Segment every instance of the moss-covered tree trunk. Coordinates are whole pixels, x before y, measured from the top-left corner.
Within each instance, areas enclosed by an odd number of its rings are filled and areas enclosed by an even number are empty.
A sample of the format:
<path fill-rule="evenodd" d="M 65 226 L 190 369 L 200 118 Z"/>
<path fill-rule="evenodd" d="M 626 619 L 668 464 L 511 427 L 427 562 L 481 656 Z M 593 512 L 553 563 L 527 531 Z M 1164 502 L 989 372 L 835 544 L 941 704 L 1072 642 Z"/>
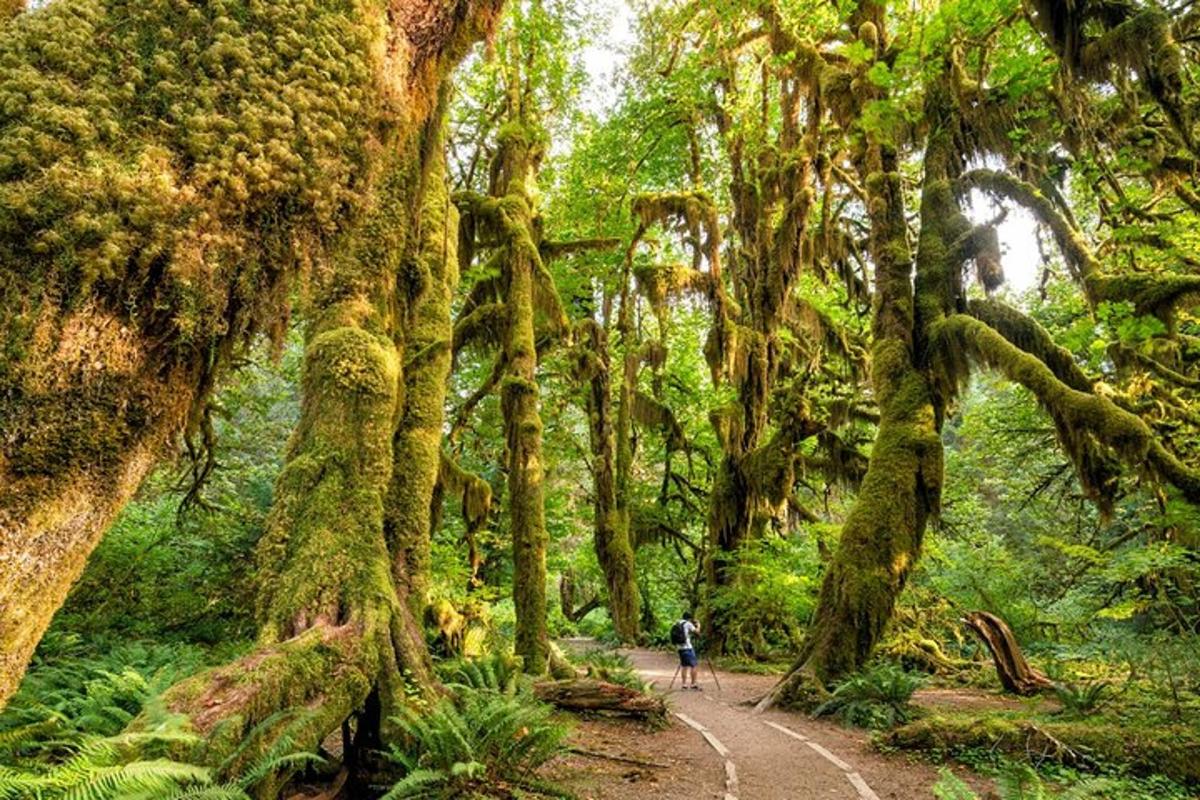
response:
<path fill-rule="evenodd" d="M 534 236 L 533 201 L 528 188 L 538 161 L 536 133 L 522 123 L 510 122 L 501 131 L 491 194 L 500 198 L 497 213 L 506 237 L 507 253 L 502 260 L 507 314 L 503 342 L 506 370 L 500 389 L 505 431 L 510 531 L 514 566 L 513 592 L 516 615 L 515 652 L 523 658 L 525 671 L 535 674 L 546 672 L 550 650 L 547 628 L 546 551 L 548 540 L 544 516 L 542 435 L 537 378 L 537 354 L 535 334 L 535 270 L 540 269 L 540 257 Z"/>
<path fill-rule="evenodd" d="M 423 206 L 417 222 L 413 254 L 405 266 L 405 284 L 416 288 L 418 292 L 397 332 L 401 351 L 405 354 L 401 416 L 393 438 L 393 470 L 384 508 L 384 534 L 393 560 L 393 575 L 401 606 L 398 626 L 403 632 L 404 660 L 414 667 L 419 679 L 429 681 L 431 674 L 421 625 L 428 602 L 433 497 L 442 467 L 443 408 L 452 358 L 452 335 L 451 301 L 458 282 L 458 209 L 451 204 L 446 185 L 444 143 L 440 128 L 424 141 L 422 159 L 430 164 L 423 180 Z"/>
<path fill-rule="evenodd" d="M 628 473 L 619 473 L 617 436 L 614 429 L 611 383 L 611 360 L 606 331 L 592 319 L 583 324 L 583 357 L 589 362 L 585 371 L 588 381 L 586 408 L 589 420 L 589 438 L 592 454 L 594 529 L 594 548 L 607 585 L 609 612 L 618 638 L 625 643 L 635 642 L 639 634 L 640 598 L 636 581 L 634 549 L 630 538 L 628 500 L 621 508 L 618 490 L 619 474 L 627 483 Z M 624 407 L 624 436 L 629 438 L 629 410 Z M 625 469 L 632 459 L 626 444 Z M 629 403 L 628 392 L 623 388 L 622 400 Z M 626 368 L 623 386 L 629 382 Z"/>
<path fill-rule="evenodd" d="M 940 441 L 929 381 L 915 366 L 913 355 L 913 294 L 901 182 L 894 151 L 874 144 L 866 160 L 868 202 L 871 214 L 871 251 L 875 262 L 877 290 L 872 355 L 872 381 L 880 412 L 880 421 L 866 476 L 842 530 L 839 545 L 822 582 L 817 608 L 796 662 L 790 672 L 759 705 L 805 703 L 829 681 L 863 666 L 881 635 L 917 555 L 927 519 L 936 506 L 942 466 Z"/>
<path fill-rule="evenodd" d="M 407 239 L 418 234 L 439 235 L 428 230 L 452 220 L 445 215 L 422 216 L 439 195 L 445 201 L 440 149 L 425 147 L 441 123 L 436 119 L 423 130 L 398 125 L 379 144 L 390 156 L 380 161 L 370 206 L 354 230 L 334 249 L 327 268 L 319 270 L 305 340 L 301 416 L 275 489 L 275 502 L 257 555 L 260 568 L 260 631 L 255 651 L 240 660 L 196 676 L 170 689 L 165 698 L 170 709 L 187 714 L 197 729 L 221 737 L 215 752 L 279 709 L 304 709 L 304 716 L 290 726 L 291 734 L 310 747 L 349 717 L 357 714 L 355 748 L 379 746 L 383 725 L 409 689 L 429 691 L 432 680 L 429 658 L 409 594 L 414 584 L 407 571 L 412 563 L 403 535 L 385 536 L 385 507 L 396 520 L 404 505 L 393 494 L 394 452 L 410 453 L 412 426 L 397 431 L 397 413 L 413 407 L 406 401 L 404 363 L 412 360 L 407 348 L 397 347 L 398 332 L 429 299 L 434 284 L 425 284 L 415 296 L 398 295 Z M 423 505 L 427 516 L 433 488 L 429 479 Z M 417 243 L 421 252 L 437 261 L 424 240 Z M 435 442 L 431 468 L 436 476 L 438 455 Z M 433 195 L 422 202 L 423 187 Z"/>
<path fill-rule="evenodd" d="M 300 105 L 354 99 L 361 119 L 343 111 L 343 139 L 315 129 L 331 147 L 314 152 L 308 170 L 335 172 L 322 183 L 297 188 L 289 203 L 275 197 L 268 220 L 278 220 L 277 204 L 313 209 L 328 200 L 319 188 L 341 195 L 336 217 L 301 219 L 279 231 L 260 219 L 224 221 L 224 190 L 216 188 L 202 229 L 211 247 L 213 286 L 195 298 L 206 312 L 211 304 L 232 306 L 222 320 L 243 337 L 280 301 L 274 272 L 223 274 L 219 241 L 242 246 L 234 263 L 281 255 L 264 244 L 289 243 L 314 261 L 305 345 L 302 413 L 276 486 L 275 502 L 260 549 L 260 632 L 255 652 L 237 662 L 203 673 L 172 688 L 165 697 L 168 707 L 187 715 L 198 730 L 216 737 L 208 757 L 218 759 L 247 729 L 282 709 L 303 709 L 299 722 L 288 723 L 300 741 L 310 746 L 358 710 L 357 742 L 374 745 L 389 708 L 403 698 L 402 668 L 420 681 L 428 676 L 422 642 L 407 629 L 383 526 L 385 497 L 392 477 L 393 438 L 402 404 L 404 357 L 396 342 L 407 312 L 428 290 L 399 280 L 406 243 L 413 239 L 425 186 L 441 180 L 424 142 L 439 85 L 472 40 L 492 22 L 498 2 L 445 2 L 302 9 L 256 22 L 311 34 L 340 55 L 323 72 L 298 63 L 285 36 L 279 42 L 283 73 L 324 75 L 325 83 L 289 94 Z M 117 438 L 101 442 L 106 457 L 119 466 L 147 458 L 145 440 L 168 439 L 212 381 L 212 357 L 227 358 L 234 339 L 212 332 L 211 347 L 188 358 L 178 340 L 190 332 L 168 328 L 156 331 L 170 348 L 156 365 L 126 321 L 97 317 L 116 339 L 106 349 L 128 375 L 148 373 L 163 383 L 179 369 L 183 384 L 176 396 L 149 395 L 132 380 L 80 382 L 82 392 L 104 397 L 118 411 L 108 423 Z M 131 486 L 113 486 L 83 524 L 64 513 L 60 470 L 45 458 L 37 464 L 43 494 L 4 506 L 26 536 L 51 539 L 63 528 L 58 547 L 77 565 Z M 167 24 L 166 11 L 113 3 L 114 31 Z M 200 280 L 206 253 L 178 250 L 164 267 L 186 288 Z M 69 441 L 80 424 L 65 414 L 47 417 L 40 442 Z M 45 403 L 27 375 L 17 375 L 11 386 L 27 400 L 22 409 Z M 78 468 L 93 485 L 106 476 L 84 459 Z M 187 297 L 171 308 L 170 324 L 184 324 Z M 118 472 L 135 484 L 144 468 L 121 466 Z M 6 433 L 23 430 L 23 416 L 5 418 Z M 355 165 L 321 159 L 355 151 Z M 131 253 L 129 271 L 153 256 Z M 218 27 L 227 32 L 240 24 L 223 16 Z M 22 622 L 21 609 L 6 604 L 5 613 Z M 135 228 L 143 218 L 133 209 L 127 223 Z M 150 235 L 133 229 L 122 242 Z M 59 335 L 53 358 L 65 359 Z M 2 462 L 6 471 L 13 466 L 10 450 Z M 170 238 L 175 232 L 166 227 L 153 233 Z M 7 270 L 4 296 L 13 296 Z M 202 314 L 194 325 L 213 324 Z M 168 282 L 162 292 L 182 290 Z M 179 22 L 186 34 L 191 17 Z M 236 208 L 258 196 L 235 201 Z"/>
<path fill-rule="evenodd" d="M 864 481 L 842 529 L 839 545 L 822 583 L 817 608 L 798 657 L 789 674 L 760 702 L 760 709 L 774 703 L 809 704 L 829 682 L 864 666 L 882 635 L 919 553 L 928 518 L 938 510 L 943 473 L 943 451 L 940 430 L 947 393 L 934 377 L 939 367 L 929 362 L 928 331 L 950 311 L 961 292 L 961 260 L 955 260 L 952 244 L 969 228 L 952 193 L 953 171 L 957 168 L 953 123 L 944 95 L 935 84 L 926 103 L 931 129 L 927 146 L 920 215 L 921 230 L 914 287 L 901 181 L 895 151 L 887 144 L 869 143 L 860 164 L 866 190 L 871 227 L 870 248 L 876 271 L 876 294 L 873 324 L 872 381 L 880 411 L 880 422 Z"/>
<path fill-rule="evenodd" d="M 0 56 L 9 67 L 0 78 L 0 92 L 13 100 L 0 111 L 0 150 L 23 167 L 4 171 L 0 235 L 0 588 L 0 704 L 14 691 L 33 649 L 103 532 L 154 463 L 173 450 L 178 436 L 198 413 L 232 354 L 257 332 L 285 327 L 289 281 L 305 262 L 319 261 L 366 206 L 387 138 L 402 128 L 413 134 L 430 112 L 440 79 L 498 7 L 496 0 L 343 4 L 300 2 L 282 14 L 270 3 L 194 6 L 112 0 L 63 0 L 20 14 L 0 27 Z M 53 47 L 64 58 L 45 61 L 45 47 Z"/>

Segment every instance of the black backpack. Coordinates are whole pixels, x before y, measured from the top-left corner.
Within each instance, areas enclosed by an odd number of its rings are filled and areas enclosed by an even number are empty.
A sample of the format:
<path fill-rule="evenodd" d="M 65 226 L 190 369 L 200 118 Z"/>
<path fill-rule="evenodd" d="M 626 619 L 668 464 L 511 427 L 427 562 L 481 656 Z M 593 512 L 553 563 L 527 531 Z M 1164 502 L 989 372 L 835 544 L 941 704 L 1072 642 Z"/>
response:
<path fill-rule="evenodd" d="M 676 646 L 684 646 L 687 642 L 687 636 L 684 627 L 685 622 L 681 620 L 674 623 L 671 628 L 669 634 L 671 643 Z"/>

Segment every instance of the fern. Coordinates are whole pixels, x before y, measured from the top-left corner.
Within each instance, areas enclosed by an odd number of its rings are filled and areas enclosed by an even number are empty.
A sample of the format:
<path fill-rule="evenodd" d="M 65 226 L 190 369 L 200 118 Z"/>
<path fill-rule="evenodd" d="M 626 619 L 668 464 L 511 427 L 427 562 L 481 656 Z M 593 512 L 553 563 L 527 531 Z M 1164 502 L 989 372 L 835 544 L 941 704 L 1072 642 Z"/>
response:
<path fill-rule="evenodd" d="M 1054 693 L 1061 704 L 1063 713 L 1072 716 L 1084 716 L 1094 713 L 1100 709 L 1104 702 L 1104 695 L 1112 685 L 1106 681 L 1089 681 L 1081 684 L 1059 683 L 1054 684 Z"/>
<path fill-rule="evenodd" d="M 531 775 L 539 767 L 561 752 L 568 727 L 553 721 L 551 708 L 523 697 L 503 693 L 492 687 L 510 684 L 485 667 L 477 671 L 464 669 L 489 688 L 460 687 L 456 701 L 444 700 L 431 708 L 405 708 L 394 720 L 402 742 L 391 749 L 388 758 L 404 769 L 407 775 L 384 796 L 387 800 L 402 798 L 450 798 L 481 794 L 505 784 L 535 786 Z"/>
<path fill-rule="evenodd" d="M 1003 800 L 1050 800 L 1050 796 L 1041 779 L 1033 768 L 1027 764 L 1021 763 L 1013 763 L 997 777 L 997 786 Z"/>
<path fill-rule="evenodd" d="M 933 796 L 939 800 L 979 800 L 978 795 L 961 779 L 948 769 L 943 767 L 939 771 L 939 780 L 932 788 Z"/>
<path fill-rule="evenodd" d="M 625 686 L 643 692 L 646 688 L 646 684 L 638 676 L 630 660 L 624 655 L 614 651 L 606 650 L 593 650 L 577 658 L 578 663 L 586 669 L 587 677 Z"/>
<path fill-rule="evenodd" d="M 0 751 L 11 765 L 0 768 L 0 800 L 250 800 L 250 791 L 268 777 L 297 771 L 322 759 L 300 747 L 298 733 L 303 730 L 307 715 L 287 712 L 273 715 L 254 728 L 214 772 L 230 776 L 225 783 L 215 784 L 209 769 L 169 758 L 169 753 L 192 750 L 202 743 L 183 717 L 169 712 L 152 692 L 153 683 L 134 670 L 113 671 L 101 668 L 88 670 L 84 679 L 73 686 L 56 670 L 37 676 L 49 689 L 39 703 L 29 700 L 27 694 L 0 718 Z M 242 765 L 252 748 L 260 748 L 269 734 L 271 744 L 247 765 Z M 135 717 L 140 717 L 138 730 L 124 730 Z M 66 716 L 79 711 L 79 717 Z"/>
<path fill-rule="evenodd" d="M 924 682 L 922 677 L 889 664 L 881 664 L 851 676 L 836 688 L 829 699 L 815 710 L 814 716 L 835 715 L 851 725 L 870 728 L 889 728 L 912 719 L 914 711 L 910 703 L 912 695 Z"/>
<path fill-rule="evenodd" d="M 522 688 L 520 680 L 522 675 L 518 659 L 500 653 L 495 653 L 483 658 L 467 660 L 455 663 L 445 671 L 445 679 L 452 688 L 465 688 L 478 691 L 490 691 L 509 696 L 516 696 Z"/>

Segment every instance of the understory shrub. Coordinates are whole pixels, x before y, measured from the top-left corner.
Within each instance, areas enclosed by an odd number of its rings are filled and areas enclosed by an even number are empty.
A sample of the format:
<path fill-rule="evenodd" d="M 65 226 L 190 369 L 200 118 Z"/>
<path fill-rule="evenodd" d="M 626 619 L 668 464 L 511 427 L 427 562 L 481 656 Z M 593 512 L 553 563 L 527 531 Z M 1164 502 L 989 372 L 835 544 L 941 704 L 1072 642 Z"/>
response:
<path fill-rule="evenodd" d="M 913 694 L 924 682 L 924 677 L 887 663 L 881 663 L 850 676 L 835 688 L 830 698 L 813 711 L 816 716 L 833 715 L 854 726 L 876 729 L 885 729 L 907 722 L 913 718 L 915 711 L 910 702 Z"/>
<path fill-rule="evenodd" d="M 252 800 L 252 790 L 268 778 L 295 771 L 322 761 L 317 755 L 303 751 L 287 733 L 278 736 L 278 728 L 299 716 L 293 713 L 278 713 L 261 722 L 214 770 L 178 759 L 179 752 L 195 752 L 203 743 L 202 737 L 187 729 L 185 717 L 167 713 L 154 699 L 148 699 L 140 711 L 137 727 L 104 737 L 69 728 L 59 716 L 6 729 L 0 736 L 0 764 L 0 792 L 0 800 Z M 243 758 L 257 747 L 266 733 L 272 732 L 272 743 L 264 752 L 242 765 Z M 226 776 L 221 783 L 214 776 Z"/>
<path fill-rule="evenodd" d="M 439 667 L 440 677 L 452 688 L 480 691 L 490 691 L 514 697 L 522 687 L 522 673 L 520 660 L 509 654 L 496 652 L 480 658 L 472 659 L 463 659 L 445 663 Z"/>
<path fill-rule="evenodd" d="M 180 753 L 194 752 L 203 739 L 186 728 L 186 718 L 168 713 L 156 699 L 159 691 L 202 665 L 205 656 L 199 648 L 130 642 L 114 647 L 101 657 L 81 653 L 82 643 L 72 634 L 49 636 L 21 688 L 0 717 L 0 800 L 216 800 L 250 800 L 250 791 L 267 777 L 297 770 L 320 760 L 279 729 L 301 719 L 296 713 L 279 713 L 263 721 L 213 770 L 180 759 Z M 273 741 L 265 751 L 249 758 L 269 731 Z"/>
<path fill-rule="evenodd" d="M 535 778 L 534 771 L 561 752 L 570 727 L 554 719 L 551 707 L 528 698 L 488 689 L 477 689 L 459 686 L 455 698 L 442 700 L 431 707 L 405 707 L 394 720 L 402 739 L 388 753 L 389 760 L 402 767 L 407 774 L 384 795 L 384 800 L 407 798 L 509 797 L 513 789 L 553 796 L 569 796 Z"/>
<path fill-rule="evenodd" d="M 1083 776 L 1070 772 L 1044 777 L 1029 764 L 1010 762 L 1001 767 L 995 777 L 998 800 L 1187 800 L 1191 795 L 1186 789 L 1162 777 L 1136 778 L 1125 776 Z M 936 800 L 980 800 L 980 795 L 947 768 L 941 768 L 939 781 L 931 788 Z"/>
<path fill-rule="evenodd" d="M 766 538 L 746 545 L 739 550 L 733 578 L 729 584 L 715 588 L 708 601 L 715 616 L 722 620 L 721 634 L 727 655 L 766 658 L 783 652 L 791 654 L 801 642 L 805 626 L 813 611 L 818 583 L 819 557 L 812 540 L 804 535 L 787 538 Z"/>
<path fill-rule="evenodd" d="M 1061 704 L 1063 713 L 1070 716 L 1084 716 L 1094 713 L 1099 710 L 1104 703 L 1106 692 L 1111 688 L 1111 684 L 1106 681 L 1098 680 L 1085 682 L 1079 684 L 1067 683 L 1056 683 L 1054 687 L 1054 694 Z"/>
<path fill-rule="evenodd" d="M 631 661 L 623 654 L 610 650 L 592 650 L 575 657 L 575 662 L 586 670 L 586 677 L 624 686 L 639 691 L 646 690 L 646 684 L 639 678 Z"/>

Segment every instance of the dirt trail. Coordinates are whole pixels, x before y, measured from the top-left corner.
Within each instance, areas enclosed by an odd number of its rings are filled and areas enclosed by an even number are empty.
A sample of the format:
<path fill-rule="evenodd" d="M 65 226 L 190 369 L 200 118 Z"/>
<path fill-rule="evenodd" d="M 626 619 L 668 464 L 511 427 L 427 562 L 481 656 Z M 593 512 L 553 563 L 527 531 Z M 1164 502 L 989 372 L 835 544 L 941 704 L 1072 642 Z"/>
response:
<path fill-rule="evenodd" d="M 762 695 L 774 682 L 773 677 L 717 672 L 721 687 L 719 691 L 706 661 L 701 667 L 700 681 L 704 691 L 681 690 L 679 682 L 668 689 L 678 661 L 672 652 L 637 650 L 625 651 L 643 678 L 668 697 L 674 723 L 667 731 L 649 732 L 614 723 L 588 723 L 580 733 L 583 746 L 660 764 L 662 768 L 602 768 L 596 760 L 572 765 L 586 780 L 566 780 L 582 797 L 603 800 L 714 798 L 725 800 L 930 800 L 938 771 L 932 766 L 873 751 L 865 733 L 788 712 L 755 713 L 745 702 Z"/>

